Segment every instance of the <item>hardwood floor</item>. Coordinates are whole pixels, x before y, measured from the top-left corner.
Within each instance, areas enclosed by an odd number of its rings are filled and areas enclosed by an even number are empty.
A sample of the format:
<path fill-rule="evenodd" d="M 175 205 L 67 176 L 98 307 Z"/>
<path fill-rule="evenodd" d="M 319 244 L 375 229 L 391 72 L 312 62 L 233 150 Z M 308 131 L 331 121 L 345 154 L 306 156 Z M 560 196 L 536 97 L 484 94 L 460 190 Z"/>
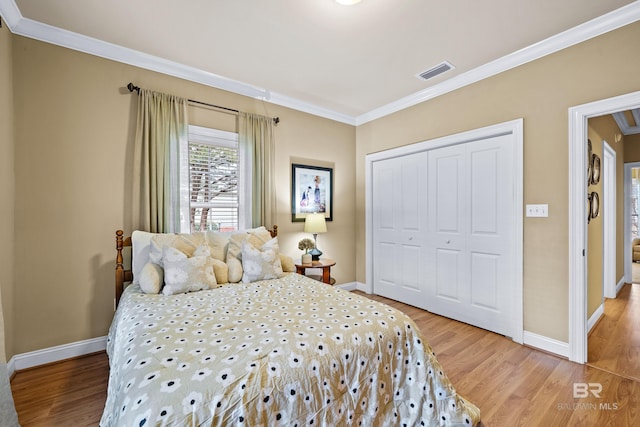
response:
<path fill-rule="evenodd" d="M 564 359 L 517 344 L 505 337 L 433 314 L 407 305 L 376 296 L 368 296 L 373 299 L 382 301 L 406 313 L 413 318 L 432 347 L 458 392 L 480 408 L 484 426 L 625 426 L 640 425 L 640 382 L 590 366 L 576 364 Z M 98 354 L 19 372 L 11 382 L 20 423 L 23 427 L 36 426 L 94 426 L 98 424 L 105 400 L 108 377 L 108 362 L 105 353 Z M 577 391 L 590 397 L 574 398 L 574 384 L 578 384 Z M 597 398 L 589 392 L 597 390 L 599 384 L 603 387 Z"/>
<path fill-rule="evenodd" d="M 11 382 L 11 386 L 19 421 L 22 427 L 36 426 L 77 427 L 98 425 L 106 398 L 109 371 L 107 354 L 102 352 L 83 357 L 21 371 L 17 372 Z"/>
<path fill-rule="evenodd" d="M 616 299 L 605 299 L 604 314 L 598 323 L 592 330 L 588 339 L 588 365 L 640 381 L 640 328 L 640 284 L 624 284 Z"/>
<path fill-rule="evenodd" d="M 373 299 L 382 301 L 408 314 L 417 324 L 434 350 L 446 373 L 459 393 L 480 408 L 484 426 L 629 426 L 640 425 L 640 382 L 589 366 L 576 364 L 565 359 L 517 344 L 507 338 L 472 326 L 434 315 L 423 310 L 377 296 L 368 296 Z M 578 383 L 602 384 L 598 399 Z M 586 392 L 590 397 L 574 398 L 574 384 L 578 384 L 578 396 Z M 596 393 L 598 386 L 592 386 Z"/>

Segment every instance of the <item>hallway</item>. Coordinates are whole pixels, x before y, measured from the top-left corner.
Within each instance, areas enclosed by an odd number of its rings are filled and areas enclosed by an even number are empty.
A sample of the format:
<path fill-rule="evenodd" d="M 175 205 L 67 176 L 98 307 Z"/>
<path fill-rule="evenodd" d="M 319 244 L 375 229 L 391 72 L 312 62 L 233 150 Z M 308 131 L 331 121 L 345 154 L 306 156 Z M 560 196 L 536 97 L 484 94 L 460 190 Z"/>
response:
<path fill-rule="evenodd" d="M 601 369 L 629 378 L 640 380 L 640 284 L 627 284 L 622 287 L 616 299 L 605 299 L 604 308 L 604 315 L 590 333 L 588 339 L 588 365 Z"/>

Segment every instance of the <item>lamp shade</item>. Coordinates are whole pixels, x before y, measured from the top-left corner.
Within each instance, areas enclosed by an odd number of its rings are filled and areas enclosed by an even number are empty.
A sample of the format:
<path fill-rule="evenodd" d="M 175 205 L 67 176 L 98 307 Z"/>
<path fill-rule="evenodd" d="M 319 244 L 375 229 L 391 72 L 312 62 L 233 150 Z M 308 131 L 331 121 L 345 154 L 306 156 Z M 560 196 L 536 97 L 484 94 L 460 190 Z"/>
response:
<path fill-rule="evenodd" d="M 327 232 L 327 229 L 324 214 L 320 213 L 313 213 L 307 215 L 305 221 L 304 232 L 310 233 L 314 234 Z"/>

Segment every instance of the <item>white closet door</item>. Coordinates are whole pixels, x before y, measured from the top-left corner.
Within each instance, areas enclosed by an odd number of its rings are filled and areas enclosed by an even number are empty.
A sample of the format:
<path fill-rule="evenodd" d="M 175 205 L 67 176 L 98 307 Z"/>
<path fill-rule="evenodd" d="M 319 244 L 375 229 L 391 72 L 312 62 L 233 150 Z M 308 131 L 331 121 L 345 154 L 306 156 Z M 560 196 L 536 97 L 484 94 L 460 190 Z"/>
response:
<path fill-rule="evenodd" d="M 411 304 L 422 308 L 426 308 L 425 283 L 424 279 L 427 273 L 425 260 L 427 256 L 426 240 L 427 234 L 427 211 L 428 207 L 426 166 L 427 162 L 427 152 L 383 160 L 373 164 L 373 209 L 375 213 L 373 219 L 374 287 L 377 294 Z"/>
<path fill-rule="evenodd" d="M 429 197 L 432 201 L 429 212 L 430 236 L 429 241 L 433 243 L 429 258 L 433 264 L 427 281 L 427 309 L 435 313 L 506 335 L 512 332 L 510 324 L 513 296 L 511 276 L 513 219 L 509 213 L 513 196 L 511 154 L 512 147 L 511 136 L 500 136 L 435 150 L 429 152 Z"/>
<path fill-rule="evenodd" d="M 429 207 L 428 215 L 430 234 L 429 238 L 430 246 L 427 260 L 430 264 L 429 275 L 424 278 L 427 288 L 427 310 L 457 319 L 462 315 L 468 304 L 468 286 L 469 270 L 467 242 L 468 230 L 468 190 L 469 173 L 464 145 L 457 145 L 434 150 L 429 153 L 428 169 L 429 175 L 429 184 L 428 195 L 432 202 Z"/>

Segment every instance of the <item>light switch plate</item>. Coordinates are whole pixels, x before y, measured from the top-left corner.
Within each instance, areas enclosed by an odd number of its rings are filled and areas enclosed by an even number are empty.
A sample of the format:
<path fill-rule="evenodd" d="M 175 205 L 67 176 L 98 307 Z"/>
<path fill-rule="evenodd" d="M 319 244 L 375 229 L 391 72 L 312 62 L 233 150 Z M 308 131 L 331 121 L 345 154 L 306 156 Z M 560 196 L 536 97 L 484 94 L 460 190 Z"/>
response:
<path fill-rule="evenodd" d="M 527 204 L 526 207 L 526 216 L 529 217 L 548 217 L 548 204 Z"/>

